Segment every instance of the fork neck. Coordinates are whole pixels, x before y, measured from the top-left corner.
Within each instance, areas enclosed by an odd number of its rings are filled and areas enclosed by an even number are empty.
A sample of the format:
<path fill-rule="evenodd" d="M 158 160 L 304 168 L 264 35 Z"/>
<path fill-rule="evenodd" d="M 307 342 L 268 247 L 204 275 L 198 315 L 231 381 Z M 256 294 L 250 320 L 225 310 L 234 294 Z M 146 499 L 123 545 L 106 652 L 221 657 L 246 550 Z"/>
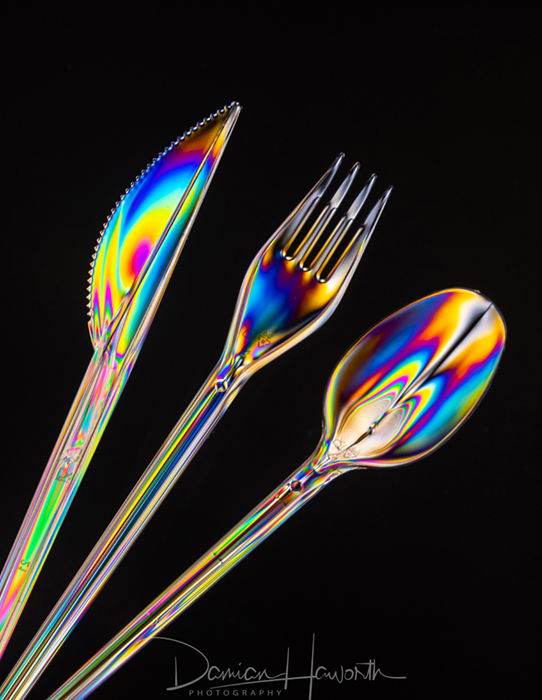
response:
<path fill-rule="evenodd" d="M 233 392 L 235 396 L 249 377 L 241 371 L 245 363 L 244 354 L 235 354 L 231 352 L 226 348 L 213 371 L 215 378 L 215 387 L 217 392 L 221 393 L 228 392 Z"/>

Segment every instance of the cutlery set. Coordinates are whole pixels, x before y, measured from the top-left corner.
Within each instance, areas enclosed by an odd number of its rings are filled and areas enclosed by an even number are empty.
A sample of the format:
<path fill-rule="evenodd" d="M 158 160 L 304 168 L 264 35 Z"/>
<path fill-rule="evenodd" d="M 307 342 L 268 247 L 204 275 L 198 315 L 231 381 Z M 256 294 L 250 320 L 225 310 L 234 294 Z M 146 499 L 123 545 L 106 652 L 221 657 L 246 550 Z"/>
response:
<path fill-rule="evenodd" d="M 397 311 L 362 336 L 339 361 L 328 382 L 324 400 L 324 426 L 320 443 L 306 461 L 72 676 L 51 698 L 58 699 L 86 697 L 301 507 L 337 477 L 355 470 L 402 466 L 426 456 L 440 447 L 473 411 L 492 381 L 505 343 L 504 321 L 491 301 L 478 292 L 456 287 L 431 294 Z M 353 186 L 361 166 L 357 163 L 338 181 L 338 173 L 345 157 L 341 154 L 256 254 L 242 282 L 226 342 L 218 362 L 0 688 L 0 700 L 13 700 L 26 697 L 246 382 L 258 370 L 318 329 L 335 310 L 346 290 L 390 196 L 391 187 L 369 208 L 367 204 L 376 179 L 373 174 L 359 189 Z M 93 254 L 88 290 L 89 326 L 94 354 L 0 577 L 0 655 L 4 651 L 135 362 L 192 225 L 238 117 L 241 107 L 235 102 L 207 118 L 168 147 L 135 180 L 112 211 Z"/>

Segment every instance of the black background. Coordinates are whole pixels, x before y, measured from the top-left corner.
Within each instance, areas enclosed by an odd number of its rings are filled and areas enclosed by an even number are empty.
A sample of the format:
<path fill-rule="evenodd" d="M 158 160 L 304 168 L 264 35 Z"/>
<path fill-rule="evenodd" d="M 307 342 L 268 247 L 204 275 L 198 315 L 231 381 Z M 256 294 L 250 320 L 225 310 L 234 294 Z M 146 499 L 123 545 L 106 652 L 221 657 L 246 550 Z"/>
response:
<path fill-rule="evenodd" d="M 536 451 L 537 315 L 533 302 L 538 273 L 536 246 L 540 225 L 534 214 L 540 162 L 535 153 L 539 91 L 538 19 L 521 8 L 364 11 L 355 19 L 345 7 L 299 21 L 277 9 L 246 11 L 200 5 L 177 8 L 176 14 L 151 8 L 131 27 L 128 6 L 123 16 L 29 14 L 6 25 L 4 162 L 9 181 L 4 234 L 5 407 L 9 409 L 9 429 L 4 439 L 0 556 L 6 556 L 91 353 L 85 318 L 85 283 L 90 254 L 105 215 L 133 176 L 176 135 L 225 103 L 238 99 L 244 108 L 136 366 L 2 662 L 2 677 L 14 662 L 219 356 L 242 277 L 255 252 L 340 150 L 379 176 L 377 191 L 392 183 L 396 189 L 343 302 L 325 327 L 265 369 L 246 386 L 30 697 L 44 698 L 310 453 L 320 436 L 322 392 L 335 362 L 364 331 L 400 306 L 449 285 L 481 289 L 498 305 L 508 324 L 508 345 L 495 381 L 473 418 L 437 454 L 407 469 L 353 474 L 336 482 L 167 629 L 167 636 L 193 644 L 219 666 L 251 665 L 279 673 L 289 646 L 293 673 L 308 673 L 312 635 L 316 633 L 316 661 L 331 668 L 374 659 L 383 672 L 408 679 L 315 684 L 313 698 L 431 698 L 472 691 L 488 698 L 534 697 L 537 687 L 538 621 L 535 515 L 539 474 Z M 187 678 L 201 667 L 169 642 L 154 641 L 94 694 L 96 698 L 188 698 L 188 690 L 169 694 L 175 652 Z M 308 698 L 308 682 L 296 681 L 281 697 Z"/>

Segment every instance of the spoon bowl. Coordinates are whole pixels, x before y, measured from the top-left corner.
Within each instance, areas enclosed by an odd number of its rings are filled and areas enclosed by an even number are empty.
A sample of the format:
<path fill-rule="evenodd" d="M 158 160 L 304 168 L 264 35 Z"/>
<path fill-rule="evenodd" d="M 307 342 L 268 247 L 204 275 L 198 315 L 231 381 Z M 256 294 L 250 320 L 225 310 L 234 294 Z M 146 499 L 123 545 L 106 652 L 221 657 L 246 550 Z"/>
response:
<path fill-rule="evenodd" d="M 493 303 L 479 293 L 467 289 L 455 288 L 432 294 L 395 312 L 368 332 L 349 350 L 338 364 L 328 383 L 324 403 L 324 434 L 317 458 L 343 468 L 400 466 L 427 456 L 448 439 L 469 416 L 488 388 L 503 349 L 506 331 L 503 319 Z"/>

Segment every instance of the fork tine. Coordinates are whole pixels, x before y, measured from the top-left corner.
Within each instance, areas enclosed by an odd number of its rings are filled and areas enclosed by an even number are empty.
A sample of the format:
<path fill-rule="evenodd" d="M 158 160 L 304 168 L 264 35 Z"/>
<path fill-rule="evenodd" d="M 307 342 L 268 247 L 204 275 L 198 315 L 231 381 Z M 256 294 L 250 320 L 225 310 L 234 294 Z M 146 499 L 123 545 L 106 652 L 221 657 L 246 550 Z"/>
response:
<path fill-rule="evenodd" d="M 373 173 L 369 178 L 366 184 L 360 192 L 357 198 L 353 201 L 346 214 L 346 218 L 352 220 L 356 218 L 364 204 L 377 178 L 376 174 Z"/>
<path fill-rule="evenodd" d="M 324 233 L 328 223 L 343 200 L 360 168 L 359 163 L 355 163 L 330 200 L 326 205 L 317 219 L 297 248 L 291 258 L 299 260 L 302 269 L 308 269 L 307 262 L 318 241 Z"/>
<path fill-rule="evenodd" d="M 324 259 L 317 272 L 317 278 L 321 281 L 326 281 L 339 270 L 345 275 L 354 271 L 372 235 L 385 206 L 391 194 L 393 187 L 389 187 L 383 194 L 371 210 L 365 220 L 363 224 L 356 232 L 343 252 L 331 270 L 326 275 L 324 272 L 327 265 L 331 262 L 331 258 L 336 249 L 337 245 L 335 245 L 333 250 Z M 375 178 L 371 178 L 373 182 Z"/>
<path fill-rule="evenodd" d="M 287 248 L 312 212 L 318 201 L 323 195 L 334 177 L 344 158 L 344 153 L 340 153 L 335 159 L 330 167 L 311 189 L 308 193 L 287 217 L 277 230 L 277 242 L 281 250 L 285 253 Z"/>
<path fill-rule="evenodd" d="M 339 221 L 325 244 L 312 263 L 313 268 L 317 266 L 321 271 L 325 264 L 332 256 L 343 239 L 365 202 L 373 186 L 377 176 L 373 173 L 370 178 L 352 203 L 344 216 Z"/>
<path fill-rule="evenodd" d="M 384 208 L 393 190 L 393 186 L 386 189 L 381 197 L 377 202 L 369 213 L 363 225 L 365 232 L 363 235 L 363 245 L 366 246 L 370 240 Z"/>

